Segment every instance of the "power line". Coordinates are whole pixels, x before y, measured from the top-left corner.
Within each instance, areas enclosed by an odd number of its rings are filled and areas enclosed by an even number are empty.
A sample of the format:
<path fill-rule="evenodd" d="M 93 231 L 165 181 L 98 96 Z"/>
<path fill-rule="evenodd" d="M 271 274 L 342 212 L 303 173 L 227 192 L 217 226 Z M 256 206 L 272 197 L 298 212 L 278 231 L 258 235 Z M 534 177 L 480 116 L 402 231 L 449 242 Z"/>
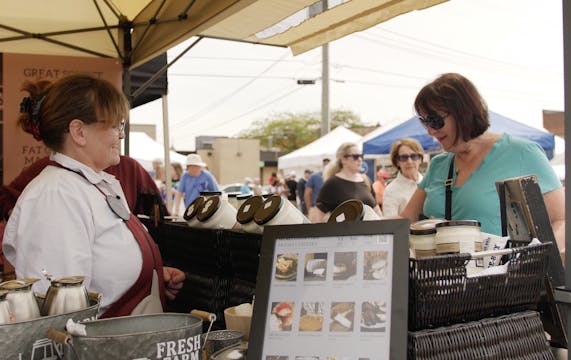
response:
<path fill-rule="evenodd" d="M 211 127 L 215 129 L 227 125 L 232 122 L 261 109 L 273 104 L 285 98 L 302 89 L 302 86 L 296 86 L 296 87 L 277 97 L 260 105 L 245 112 L 221 124 Z"/>
<path fill-rule="evenodd" d="M 181 121 L 175 123 L 183 123 L 182 126 L 183 129 L 189 126 L 193 122 L 197 120 L 201 117 L 217 108 L 217 107 L 236 95 L 257 80 L 264 74 L 266 73 L 283 60 L 287 56 L 290 54 L 288 49 L 280 58 L 276 60 L 265 69 L 256 77 L 247 82 L 233 91 L 227 95 L 205 107 L 200 110 L 196 113 L 186 118 Z"/>

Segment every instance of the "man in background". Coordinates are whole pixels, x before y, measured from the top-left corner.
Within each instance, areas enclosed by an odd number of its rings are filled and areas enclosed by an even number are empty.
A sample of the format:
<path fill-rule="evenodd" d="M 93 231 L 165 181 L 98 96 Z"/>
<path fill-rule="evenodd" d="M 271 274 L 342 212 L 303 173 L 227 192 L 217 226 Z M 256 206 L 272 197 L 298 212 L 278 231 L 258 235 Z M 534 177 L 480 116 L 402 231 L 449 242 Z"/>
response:
<path fill-rule="evenodd" d="M 213 175 L 209 171 L 205 169 L 206 165 L 198 154 L 188 154 L 186 161 L 187 170 L 180 179 L 174 202 L 174 210 L 173 214 L 179 214 L 181 200 L 184 196 L 184 204 L 185 208 L 199 196 L 201 192 L 210 191 L 220 191 L 219 186 Z"/>
<path fill-rule="evenodd" d="M 287 199 L 297 208 L 298 208 L 297 197 L 297 188 L 298 184 L 296 180 L 295 181 L 296 175 L 295 171 L 292 171 L 287 175 L 285 183 L 288 190 Z"/>
<path fill-rule="evenodd" d="M 322 171 L 317 172 L 313 173 L 307 182 L 304 194 L 305 202 L 308 212 L 309 212 L 312 207 L 315 207 L 315 202 L 318 196 L 320 191 L 323 184 L 323 170 L 329 163 L 331 159 L 325 158 L 322 161 Z"/>
<path fill-rule="evenodd" d="M 313 172 L 313 171 L 309 169 L 305 169 L 303 177 L 298 181 L 297 190 L 297 192 L 299 197 L 300 207 L 300 209 L 304 215 L 308 215 L 308 209 L 306 205 L 305 198 L 305 194 L 306 184 Z"/>

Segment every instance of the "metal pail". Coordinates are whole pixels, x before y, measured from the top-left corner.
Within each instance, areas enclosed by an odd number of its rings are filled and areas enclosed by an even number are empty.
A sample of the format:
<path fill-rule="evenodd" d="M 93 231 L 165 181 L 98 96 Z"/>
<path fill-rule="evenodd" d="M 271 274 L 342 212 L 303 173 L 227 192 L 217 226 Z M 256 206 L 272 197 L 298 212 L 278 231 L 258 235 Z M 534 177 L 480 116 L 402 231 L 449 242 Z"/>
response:
<path fill-rule="evenodd" d="M 89 307 L 84 309 L 63 314 L 48 316 L 43 316 L 32 320 L 0 325 L 0 358 L 5 359 L 53 359 L 57 358 L 56 352 L 63 353 L 62 345 L 53 343 L 47 336 L 48 329 L 52 328 L 60 331 L 64 331 L 67 320 L 71 319 L 77 322 L 82 320 L 95 319 L 98 311 L 100 295 L 91 293 L 89 295 Z M 37 296 L 40 308 L 44 300 L 41 296 Z"/>
<path fill-rule="evenodd" d="M 78 335 L 72 335 L 71 340 L 66 342 L 69 349 L 66 353 L 72 355 L 69 360 L 97 360 L 122 359 L 126 360 L 139 359 L 157 359 L 200 360 L 200 356 L 202 325 L 202 319 L 194 315 L 182 313 L 164 313 L 156 314 L 122 317 L 82 322 L 85 327 L 86 336 Z"/>

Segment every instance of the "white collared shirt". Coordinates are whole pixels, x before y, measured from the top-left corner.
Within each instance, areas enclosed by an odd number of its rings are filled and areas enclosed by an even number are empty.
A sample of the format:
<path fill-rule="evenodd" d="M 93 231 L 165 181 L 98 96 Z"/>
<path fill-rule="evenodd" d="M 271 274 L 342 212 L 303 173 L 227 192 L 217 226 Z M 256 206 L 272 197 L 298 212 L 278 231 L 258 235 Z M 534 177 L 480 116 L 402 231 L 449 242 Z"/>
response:
<path fill-rule="evenodd" d="M 404 209 L 417 188 L 417 183 L 422 180 L 422 176 L 419 172 L 419 177 L 417 182 L 406 177 L 399 171 L 395 179 L 388 184 L 383 193 L 382 210 L 384 216 L 398 216 Z"/>
<path fill-rule="evenodd" d="M 128 207 L 121 185 L 115 177 L 102 171 L 98 173 L 81 163 L 60 153 L 53 153 L 50 158 L 73 171 L 49 165 L 34 179 L 28 184 L 17 201 L 6 227 L 3 246 L 5 256 L 15 266 L 17 278 L 38 278 L 43 279 L 34 285 L 34 291 L 46 293 L 49 283 L 41 273 L 42 268 L 57 278 L 78 275 L 86 276 L 84 283 L 88 291 L 101 293 L 100 313 L 127 291 L 137 279 L 142 266 L 141 252 L 135 238 L 126 225 L 108 206 L 105 197 L 93 184 L 97 185 L 105 194 L 116 194 L 122 198 L 125 206 Z M 83 176 L 74 172 L 81 172 Z"/>

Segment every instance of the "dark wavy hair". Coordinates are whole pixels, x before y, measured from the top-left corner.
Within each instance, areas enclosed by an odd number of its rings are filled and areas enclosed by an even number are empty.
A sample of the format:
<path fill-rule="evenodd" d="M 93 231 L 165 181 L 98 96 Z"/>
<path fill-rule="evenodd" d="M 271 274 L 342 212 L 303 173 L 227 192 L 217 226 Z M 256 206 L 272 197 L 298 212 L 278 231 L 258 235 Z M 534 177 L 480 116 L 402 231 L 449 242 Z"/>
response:
<path fill-rule="evenodd" d="M 415 111 L 419 115 L 429 115 L 439 113 L 443 113 L 451 115 L 456 121 L 458 132 L 456 142 L 460 138 L 466 141 L 476 138 L 485 132 L 490 126 L 488 115 L 488 108 L 486 103 L 473 83 L 462 75 L 455 73 L 447 73 L 440 76 L 430 83 L 423 87 L 417 95 L 414 104 Z"/>
<path fill-rule="evenodd" d="M 107 81 L 87 74 L 74 74 L 59 79 L 52 83 L 44 80 L 34 82 L 26 81 L 22 86 L 21 90 L 29 93 L 29 97 L 24 98 L 20 107 L 19 125 L 27 132 L 33 134 L 37 140 L 41 140 L 52 150 L 59 151 L 63 146 L 65 135 L 68 131 L 70 122 L 76 118 L 87 124 L 102 122 L 116 127 L 127 117 L 129 109 L 128 103 L 125 97 L 114 85 Z"/>

